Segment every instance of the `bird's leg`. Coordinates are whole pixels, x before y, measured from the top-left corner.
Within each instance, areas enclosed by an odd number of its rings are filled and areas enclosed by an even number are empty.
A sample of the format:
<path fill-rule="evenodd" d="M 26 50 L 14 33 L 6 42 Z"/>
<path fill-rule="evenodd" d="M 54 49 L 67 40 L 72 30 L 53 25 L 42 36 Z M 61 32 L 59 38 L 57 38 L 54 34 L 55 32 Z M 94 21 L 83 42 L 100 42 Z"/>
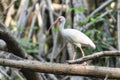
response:
<path fill-rule="evenodd" d="M 80 49 L 82 53 L 82 57 L 86 56 L 85 55 L 83 50 L 80 46 Z"/>
<path fill-rule="evenodd" d="M 73 51 L 74 51 L 72 60 L 75 60 L 76 56 L 77 52 L 76 54 L 76 48 L 77 47 L 73 46 Z"/>
<path fill-rule="evenodd" d="M 73 57 L 73 61 L 75 59 L 76 55 L 76 51 L 74 49 Z"/>
<path fill-rule="evenodd" d="M 80 49 L 82 53 L 82 57 L 86 56 L 85 55 L 84 51 L 83 50 L 81 46 Z M 83 64 L 83 65 L 87 65 L 86 60 Z"/>

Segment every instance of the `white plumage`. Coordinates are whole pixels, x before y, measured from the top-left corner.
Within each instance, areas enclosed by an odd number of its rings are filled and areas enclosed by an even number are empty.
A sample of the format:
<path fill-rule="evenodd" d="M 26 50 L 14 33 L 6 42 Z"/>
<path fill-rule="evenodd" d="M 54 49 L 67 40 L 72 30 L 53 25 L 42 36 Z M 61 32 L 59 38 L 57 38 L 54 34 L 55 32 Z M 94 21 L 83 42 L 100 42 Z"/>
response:
<path fill-rule="evenodd" d="M 61 17 L 58 17 L 54 23 L 50 26 L 49 31 L 51 27 L 58 23 L 59 23 L 59 26 L 60 32 L 63 38 L 72 44 L 80 48 L 81 52 L 82 52 L 82 56 L 84 56 L 84 52 L 81 47 L 84 46 L 88 46 L 94 49 L 96 48 L 96 47 L 92 40 L 87 36 L 83 33 L 78 30 L 74 29 L 64 29 L 64 26 L 66 21 L 64 17 L 63 16 L 59 16 Z M 74 59 L 76 55 L 76 53 L 74 53 L 73 58 Z M 84 62 L 85 64 L 87 63 L 85 62 Z"/>
<path fill-rule="evenodd" d="M 69 43 L 70 42 L 72 44 L 76 45 L 78 47 L 85 46 L 89 46 L 93 48 L 94 50 L 96 48 L 95 44 L 89 39 L 90 38 L 86 36 L 86 35 L 79 31 L 74 29 L 63 29 L 61 34 L 66 41 L 67 39 Z"/>

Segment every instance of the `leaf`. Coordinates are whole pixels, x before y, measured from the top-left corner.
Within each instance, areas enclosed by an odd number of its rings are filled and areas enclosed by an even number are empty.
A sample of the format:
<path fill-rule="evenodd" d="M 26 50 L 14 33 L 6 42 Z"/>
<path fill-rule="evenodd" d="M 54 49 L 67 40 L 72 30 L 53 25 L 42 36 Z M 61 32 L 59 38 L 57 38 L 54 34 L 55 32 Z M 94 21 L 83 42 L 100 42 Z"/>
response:
<path fill-rule="evenodd" d="M 28 45 L 30 40 L 27 38 L 23 38 L 18 41 L 23 45 Z"/>
<path fill-rule="evenodd" d="M 53 30 L 54 32 L 58 32 L 59 30 L 59 26 L 55 26 Z"/>
<path fill-rule="evenodd" d="M 95 21 L 96 22 L 104 21 L 105 19 L 101 17 L 97 17 Z"/>
<path fill-rule="evenodd" d="M 91 16 L 90 21 L 93 23 L 95 23 L 95 19 L 92 17 Z"/>
<path fill-rule="evenodd" d="M 36 30 L 38 29 L 38 26 L 34 26 L 33 29 Z"/>
<path fill-rule="evenodd" d="M 90 35 L 92 30 L 87 30 L 85 34 L 88 36 Z"/>
<path fill-rule="evenodd" d="M 116 39 L 113 38 L 107 38 L 107 43 L 111 45 L 114 44 L 114 40 Z"/>
<path fill-rule="evenodd" d="M 17 29 L 17 27 L 12 25 L 11 27 L 10 25 L 10 30 L 16 31 Z"/>
<path fill-rule="evenodd" d="M 102 51 L 102 47 L 99 45 L 97 45 L 97 49 L 98 51 Z"/>
<path fill-rule="evenodd" d="M 66 11 L 69 12 L 69 13 L 74 10 L 74 8 L 70 8 Z"/>
<path fill-rule="evenodd" d="M 82 12 L 86 9 L 82 7 L 79 7 L 74 9 L 76 10 L 74 11 L 78 12 Z"/>
<path fill-rule="evenodd" d="M 38 43 L 33 43 L 29 40 L 31 39 L 25 38 L 23 38 L 18 41 L 20 42 L 27 53 L 36 53 L 36 48 Z"/>
<path fill-rule="evenodd" d="M 18 29 L 18 31 L 22 31 L 26 28 L 24 27 L 20 26 L 16 29 Z"/>
<path fill-rule="evenodd" d="M 86 9 L 82 7 L 77 7 L 79 8 L 70 8 L 66 11 L 69 12 L 70 12 L 74 10 L 76 12 L 82 12 Z"/>
<path fill-rule="evenodd" d="M 37 50 L 33 49 L 29 49 L 25 51 L 28 53 L 37 53 Z"/>
<path fill-rule="evenodd" d="M 108 49 L 108 46 L 104 45 L 101 45 L 102 48 Z"/>

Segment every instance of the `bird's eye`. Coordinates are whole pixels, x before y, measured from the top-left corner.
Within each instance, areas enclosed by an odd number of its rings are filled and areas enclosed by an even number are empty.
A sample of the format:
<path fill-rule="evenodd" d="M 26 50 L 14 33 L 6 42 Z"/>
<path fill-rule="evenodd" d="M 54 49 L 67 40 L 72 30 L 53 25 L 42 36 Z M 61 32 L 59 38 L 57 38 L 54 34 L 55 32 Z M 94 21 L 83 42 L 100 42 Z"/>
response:
<path fill-rule="evenodd" d="M 59 21 L 62 22 L 62 20 L 63 19 L 59 18 Z"/>

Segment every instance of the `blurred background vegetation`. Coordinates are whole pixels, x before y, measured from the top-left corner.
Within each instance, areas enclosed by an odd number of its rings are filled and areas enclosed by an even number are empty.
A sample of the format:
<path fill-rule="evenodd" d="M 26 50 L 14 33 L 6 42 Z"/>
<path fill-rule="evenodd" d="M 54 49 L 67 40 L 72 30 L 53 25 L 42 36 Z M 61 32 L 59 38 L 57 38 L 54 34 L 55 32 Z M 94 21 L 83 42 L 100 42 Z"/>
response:
<path fill-rule="evenodd" d="M 66 19 L 65 29 L 66 28 L 72 28 L 77 29 L 84 33 L 92 39 L 96 46 L 96 50 L 92 50 L 92 49 L 87 47 L 83 47 L 84 50 L 86 55 L 88 55 L 92 54 L 96 52 L 117 50 L 118 48 L 118 38 L 117 33 L 118 35 L 117 24 L 117 5 L 120 5 L 117 0 L 0 0 L 0 22 L 1 22 L 5 24 L 7 29 L 10 30 L 11 33 L 19 42 L 27 53 L 32 56 L 36 59 L 41 61 L 52 62 L 63 63 L 67 60 L 73 59 L 72 58 L 72 57 L 74 49 L 72 45 L 63 40 L 57 28 L 51 30 L 49 34 L 47 34 L 47 31 L 49 27 L 57 17 L 63 15 Z M 101 58 L 92 60 L 88 62 L 91 65 L 99 65 L 105 66 L 116 67 L 117 61 L 118 60 L 114 57 L 103 57 Z M 54 76 L 55 78 L 51 79 L 49 76 L 44 74 L 43 80 L 56 80 L 54 79 L 61 80 L 79 80 L 77 79 L 69 76 Z M 13 75 L 11 80 L 23 80 L 25 79 L 21 73 L 14 76 Z M 75 48 L 78 54 L 76 58 L 80 58 L 81 57 L 81 53 L 78 48 Z M 4 77 L 5 75 L 0 74 L 2 75 L 1 80 L 9 80 Z M 94 80 L 90 78 L 85 78 L 87 79 L 78 79 L 80 80 Z M 13 47 L 12 44 L 11 47 Z M 8 75 L 7 72 L 6 75 Z M 18 78 L 15 77 L 17 76 Z"/>

